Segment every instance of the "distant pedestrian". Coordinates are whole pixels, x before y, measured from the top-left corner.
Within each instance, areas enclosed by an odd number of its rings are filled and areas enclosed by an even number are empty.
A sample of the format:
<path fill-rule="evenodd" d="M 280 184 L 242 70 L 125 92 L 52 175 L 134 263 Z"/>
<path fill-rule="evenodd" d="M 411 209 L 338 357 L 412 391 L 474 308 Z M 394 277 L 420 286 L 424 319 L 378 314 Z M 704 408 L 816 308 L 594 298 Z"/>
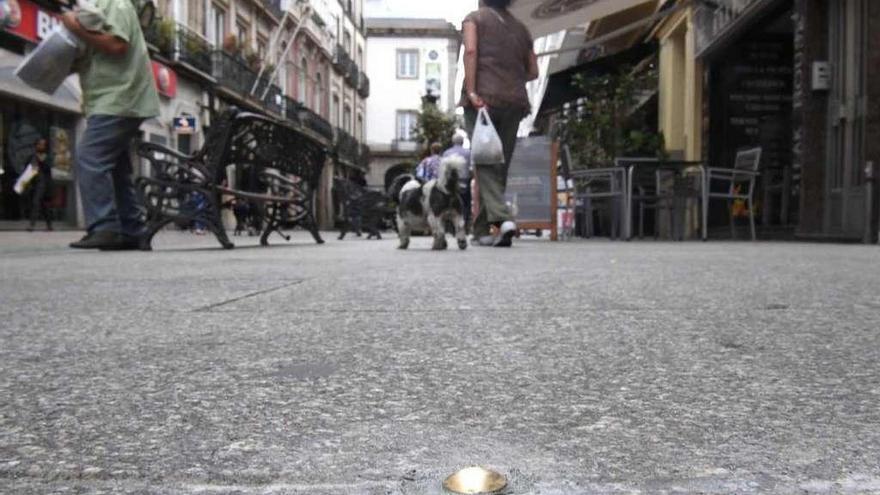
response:
<path fill-rule="evenodd" d="M 30 201 L 30 223 L 28 231 L 34 230 L 38 215 L 42 215 L 48 231 L 53 231 L 51 213 L 49 206 L 53 190 L 52 163 L 49 151 L 48 141 L 42 137 L 36 142 L 34 154 L 29 163 L 38 173 L 30 182 L 28 186 Z"/>
<path fill-rule="evenodd" d="M 538 77 L 537 57 L 533 49 L 533 40 L 527 28 L 507 10 L 512 0 L 480 0 L 480 8 L 467 16 L 463 23 L 465 53 L 464 57 L 465 79 L 460 105 L 464 107 L 468 133 L 472 136 L 479 108 L 486 107 L 502 142 L 505 162 L 501 164 L 474 166 L 479 186 L 479 213 L 474 220 L 474 238 L 478 244 L 505 247 L 510 247 L 517 228 L 504 199 L 508 172 L 516 141 L 516 136 L 520 122 L 530 111 L 530 104 L 525 86 L 527 82 Z"/>
<path fill-rule="evenodd" d="M 472 217 L 471 212 L 472 201 L 471 188 L 471 182 L 472 166 L 471 162 L 470 151 L 464 147 L 464 137 L 461 132 L 456 132 L 452 138 L 452 142 L 453 146 L 446 150 L 441 157 L 445 158 L 451 156 L 459 156 L 463 158 L 467 164 L 464 172 L 459 178 L 463 209 L 463 213 L 466 229 L 470 230 Z"/>
<path fill-rule="evenodd" d="M 440 161 L 441 159 L 440 154 L 442 150 L 442 146 L 438 143 L 432 143 L 430 146 L 430 155 L 424 159 L 422 161 L 418 166 L 416 172 L 416 177 L 426 182 L 437 178 L 439 174 Z"/>
<path fill-rule="evenodd" d="M 131 142 L 138 134 L 141 123 L 146 119 L 159 115 L 159 99 L 155 88 L 147 48 L 133 4 L 130 0 L 93 0 L 94 10 L 83 8 L 65 13 L 62 17 L 63 25 L 88 46 L 89 54 L 80 71 L 86 128 L 77 151 L 76 172 L 88 233 L 79 241 L 70 244 L 72 248 L 84 249 L 121 250 L 138 249 L 144 228 L 142 211 L 132 183 L 132 165 L 129 152 Z M 102 19 L 96 23 L 96 12 Z"/>

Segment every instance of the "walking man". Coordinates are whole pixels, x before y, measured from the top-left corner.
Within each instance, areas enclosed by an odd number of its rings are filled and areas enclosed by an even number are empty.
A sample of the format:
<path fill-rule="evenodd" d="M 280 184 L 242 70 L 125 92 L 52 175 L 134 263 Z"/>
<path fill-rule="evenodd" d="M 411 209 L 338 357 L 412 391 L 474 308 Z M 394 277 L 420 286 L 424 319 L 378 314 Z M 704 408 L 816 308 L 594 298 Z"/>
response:
<path fill-rule="evenodd" d="M 129 250 L 138 249 L 143 226 L 141 211 L 131 178 L 130 142 L 137 136 L 142 122 L 159 114 L 159 100 L 154 84 L 146 45 L 133 4 L 130 0 L 94 0 L 95 12 L 82 10 L 65 13 L 62 19 L 65 26 L 88 46 L 88 59 L 81 70 L 80 75 L 87 126 L 79 146 L 76 159 L 76 171 L 88 232 L 80 241 L 72 243 L 71 247 L 80 249 Z"/>
<path fill-rule="evenodd" d="M 438 143 L 432 143 L 429 148 L 430 150 L 430 155 L 423 159 L 418 166 L 416 172 L 416 177 L 426 182 L 437 178 L 439 173 L 440 159 L 440 154 L 442 150 L 442 146 Z"/>

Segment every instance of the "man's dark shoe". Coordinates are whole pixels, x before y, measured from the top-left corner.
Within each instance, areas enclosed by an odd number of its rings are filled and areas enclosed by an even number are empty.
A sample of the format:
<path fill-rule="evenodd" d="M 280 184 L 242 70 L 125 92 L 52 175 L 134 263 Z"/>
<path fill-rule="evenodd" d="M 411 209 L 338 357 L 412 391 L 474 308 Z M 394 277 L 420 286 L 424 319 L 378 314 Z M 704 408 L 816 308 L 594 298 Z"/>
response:
<path fill-rule="evenodd" d="M 113 238 L 104 244 L 98 247 L 99 250 L 104 251 L 124 251 L 141 250 L 141 242 L 140 237 L 119 233 L 114 233 Z"/>
<path fill-rule="evenodd" d="M 120 251 L 137 250 L 141 249 L 141 239 L 137 236 L 133 236 L 120 233 L 105 231 L 91 232 L 85 236 L 79 241 L 69 244 L 71 248 L 80 249 L 96 249 L 104 251 Z"/>
<path fill-rule="evenodd" d="M 105 239 L 114 233 L 109 232 L 89 232 L 78 241 L 73 242 L 69 244 L 69 247 L 76 249 L 98 249 L 101 240 L 107 240 Z"/>

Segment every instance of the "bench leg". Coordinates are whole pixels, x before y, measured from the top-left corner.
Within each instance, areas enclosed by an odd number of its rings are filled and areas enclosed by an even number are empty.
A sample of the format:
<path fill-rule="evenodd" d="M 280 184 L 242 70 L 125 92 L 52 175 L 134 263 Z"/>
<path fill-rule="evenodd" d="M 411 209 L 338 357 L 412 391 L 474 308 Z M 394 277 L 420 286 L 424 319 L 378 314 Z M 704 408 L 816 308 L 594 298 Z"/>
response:
<path fill-rule="evenodd" d="M 229 238 L 225 230 L 221 226 L 218 228 L 212 228 L 213 233 L 218 241 L 224 249 L 232 249 L 235 247 Z"/>
<path fill-rule="evenodd" d="M 317 244 L 323 244 L 326 242 L 322 238 L 319 231 L 317 223 L 314 218 L 310 213 L 308 219 L 307 229 L 310 233 Z"/>
<path fill-rule="evenodd" d="M 267 204 L 265 209 L 266 211 L 266 224 L 260 239 L 260 243 L 263 247 L 269 245 L 268 239 L 273 232 L 276 232 L 287 241 L 290 241 L 291 237 L 282 233 L 280 229 L 281 225 L 281 215 L 282 207 L 276 204 Z"/>
<path fill-rule="evenodd" d="M 140 246 L 141 250 L 148 251 L 152 251 L 152 241 L 154 237 L 160 230 L 173 221 L 173 220 L 165 218 L 167 219 L 153 219 L 148 221 L 140 240 Z"/>
<path fill-rule="evenodd" d="M 220 193 L 211 194 L 204 191 L 205 196 L 209 198 L 210 209 L 201 220 L 206 224 L 208 228 L 215 236 L 218 241 L 224 249 L 233 249 L 234 245 L 229 239 L 223 224 L 221 213 L 222 211 L 222 202 Z"/>

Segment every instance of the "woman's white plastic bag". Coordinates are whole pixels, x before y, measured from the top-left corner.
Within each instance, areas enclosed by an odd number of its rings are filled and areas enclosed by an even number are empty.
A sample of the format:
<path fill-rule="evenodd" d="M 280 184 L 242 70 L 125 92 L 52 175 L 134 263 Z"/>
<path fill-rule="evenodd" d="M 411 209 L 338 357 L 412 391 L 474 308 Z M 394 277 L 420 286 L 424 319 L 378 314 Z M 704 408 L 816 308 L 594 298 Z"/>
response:
<path fill-rule="evenodd" d="M 502 142 L 493 124 L 485 107 L 479 109 L 473 133 L 471 148 L 471 155 L 473 164 L 478 165 L 497 164 L 504 163 L 504 156 Z"/>

